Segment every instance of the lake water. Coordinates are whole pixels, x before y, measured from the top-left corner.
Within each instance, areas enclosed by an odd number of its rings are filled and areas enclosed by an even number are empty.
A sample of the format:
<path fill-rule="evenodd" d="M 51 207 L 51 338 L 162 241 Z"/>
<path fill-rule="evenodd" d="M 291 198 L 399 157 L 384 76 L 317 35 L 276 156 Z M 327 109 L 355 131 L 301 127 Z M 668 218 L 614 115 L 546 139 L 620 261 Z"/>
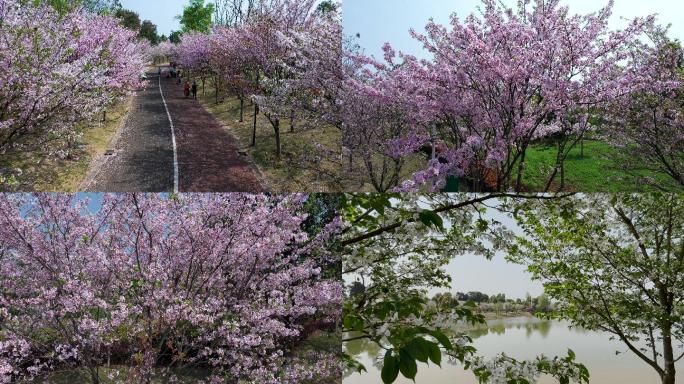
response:
<path fill-rule="evenodd" d="M 504 352 L 517 359 L 531 359 L 541 354 L 551 357 L 556 356 L 566 356 L 568 347 L 577 354 L 577 360 L 587 366 L 591 375 L 590 383 L 603 384 L 659 384 L 660 380 L 656 372 L 618 341 L 611 341 L 609 334 L 578 329 L 570 329 L 567 323 L 554 321 L 547 321 L 529 317 L 490 320 L 487 324 L 468 331 L 480 355 L 489 357 Z M 473 374 L 456 365 L 442 364 L 442 369 L 433 365 L 419 364 L 418 374 L 416 380 L 416 384 L 478 384 Z M 373 364 L 373 358 L 381 354 L 378 348 L 364 341 L 348 343 L 346 352 L 358 356 L 367 369 L 368 373 L 348 375 L 344 380 L 343 384 L 375 384 L 382 383 L 379 370 Z M 677 366 L 678 372 L 677 379 L 678 383 L 684 383 L 684 365 L 681 360 Z M 400 375 L 397 384 L 409 384 L 413 382 L 404 378 Z M 553 380 L 549 378 L 541 378 L 539 384 L 553 384 Z M 616 351 L 625 352 L 616 355 Z"/>

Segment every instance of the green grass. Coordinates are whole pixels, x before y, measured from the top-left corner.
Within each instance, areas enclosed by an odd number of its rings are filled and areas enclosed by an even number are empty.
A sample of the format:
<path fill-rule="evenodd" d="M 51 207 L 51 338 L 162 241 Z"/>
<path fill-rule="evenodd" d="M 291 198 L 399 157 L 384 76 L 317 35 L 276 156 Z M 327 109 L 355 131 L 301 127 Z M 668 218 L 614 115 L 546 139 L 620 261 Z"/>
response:
<path fill-rule="evenodd" d="M 565 162 L 566 176 L 566 190 L 588 193 L 602 193 L 635 192 L 650 190 L 654 187 L 638 182 L 643 178 L 650 177 L 663 184 L 668 184 L 668 176 L 664 174 L 658 174 L 646 169 L 641 169 L 630 172 L 621 169 L 614 156 L 616 150 L 606 143 L 601 141 L 586 141 L 584 147 L 584 156 L 582 156 L 579 144 L 571 151 Z M 529 191 L 536 191 L 543 190 L 556 158 L 557 150 L 552 146 L 536 145 L 527 152 L 527 166 L 524 183 Z"/>

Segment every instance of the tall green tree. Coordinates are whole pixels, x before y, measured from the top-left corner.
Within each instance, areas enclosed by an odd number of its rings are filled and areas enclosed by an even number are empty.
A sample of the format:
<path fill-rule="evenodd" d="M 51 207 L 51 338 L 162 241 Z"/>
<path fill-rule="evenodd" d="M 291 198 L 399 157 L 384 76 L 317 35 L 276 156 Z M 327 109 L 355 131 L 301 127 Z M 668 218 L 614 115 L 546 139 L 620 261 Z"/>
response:
<path fill-rule="evenodd" d="M 182 14 L 177 17 L 182 27 L 183 32 L 197 31 L 203 33 L 209 33 L 212 23 L 212 17 L 215 7 L 213 3 L 204 4 L 204 0 L 191 0 L 189 5 L 185 6 Z"/>
<path fill-rule="evenodd" d="M 335 2 L 330 0 L 325 0 L 320 3 L 319 3 L 317 7 L 317 11 L 322 13 L 325 14 L 332 13 L 336 12 L 338 7 L 337 6 Z"/>
<path fill-rule="evenodd" d="M 675 384 L 675 364 L 684 357 L 681 347 L 684 342 L 684 197 L 662 194 L 638 195 L 597 195 L 578 197 L 560 202 L 526 203 L 517 207 L 517 218 L 525 232 L 510 249 L 511 260 L 528 265 L 533 277 L 544 284 L 546 294 L 558 302 L 552 309 L 551 317 L 566 319 L 583 328 L 608 332 L 623 343 L 637 356 L 656 371 L 663 384 Z"/>
<path fill-rule="evenodd" d="M 136 12 L 126 9 L 117 9 L 114 15 L 116 18 L 120 20 L 120 24 L 125 28 L 134 31 L 140 31 L 142 25 L 141 20 L 139 16 Z"/>
<path fill-rule="evenodd" d="M 152 45 L 156 45 L 159 41 L 159 37 L 157 33 L 157 26 L 149 20 L 146 20 L 142 22 L 139 32 L 139 36 L 149 41 Z"/>
<path fill-rule="evenodd" d="M 172 31 L 169 36 L 169 40 L 170 42 L 175 44 L 179 44 L 181 41 L 182 32 L 180 31 Z"/>

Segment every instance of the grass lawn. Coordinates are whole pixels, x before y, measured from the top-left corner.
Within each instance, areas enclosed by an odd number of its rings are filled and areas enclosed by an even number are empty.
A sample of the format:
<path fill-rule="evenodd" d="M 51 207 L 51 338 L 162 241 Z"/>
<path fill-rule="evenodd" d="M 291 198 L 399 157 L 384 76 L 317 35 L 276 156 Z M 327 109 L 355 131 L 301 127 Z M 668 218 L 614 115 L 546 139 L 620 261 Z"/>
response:
<path fill-rule="evenodd" d="M 76 128 L 82 135 L 70 159 L 57 159 L 44 157 L 42 153 L 31 153 L 16 157 L 0 165 L 4 167 L 21 169 L 23 173 L 19 179 L 19 185 L 10 188 L 14 190 L 44 192 L 77 192 L 89 169 L 91 162 L 98 156 L 105 152 L 129 109 L 131 98 L 116 104 L 108 109 L 105 122 L 101 122 L 101 114 L 94 121 L 84 122 Z M 0 184 L 0 190 L 9 189 L 4 185 Z"/>
<path fill-rule="evenodd" d="M 649 177 L 666 184 L 669 180 L 669 176 L 662 174 L 655 174 L 650 170 L 643 169 L 628 173 L 620 169 L 610 155 L 616 150 L 603 141 L 586 141 L 584 147 L 584 156 L 582 156 L 579 145 L 573 149 L 566 160 L 565 166 L 566 172 L 566 190 L 587 193 L 600 193 L 635 192 L 653 190 L 652 186 L 639 183 L 639 179 Z M 537 191 L 543 189 L 554 164 L 556 155 L 556 147 L 537 145 L 527 152 L 527 168 L 524 182 L 530 191 Z"/>

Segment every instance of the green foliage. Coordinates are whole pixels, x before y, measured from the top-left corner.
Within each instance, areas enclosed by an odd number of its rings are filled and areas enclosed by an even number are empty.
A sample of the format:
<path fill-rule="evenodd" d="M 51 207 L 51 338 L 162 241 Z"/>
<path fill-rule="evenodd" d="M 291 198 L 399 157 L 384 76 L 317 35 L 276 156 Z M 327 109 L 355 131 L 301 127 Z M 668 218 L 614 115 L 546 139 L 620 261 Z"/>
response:
<path fill-rule="evenodd" d="M 169 41 L 174 44 L 178 44 L 181 42 L 182 32 L 180 31 L 172 31 L 170 35 L 169 36 Z"/>
<path fill-rule="evenodd" d="M 426 289 L 450 286 L 451 279 L 444 270 L 457 249 L 468 249 L 488 255 L 487 247 L 475 235 L 482 228 L 497 228 L 497 223 L 489 222 L 485 225 L 472 225 L 474 216 L 480 216 L 481 208 L 456 195 L 414 196 L 383 194 L 356 194 L 344 196 L 341 212 L 346 226 L 341 242 L 343 249 L 343 273 L 349 276 L 357 276 L 358 280 L 350 283 L 350 289 L 343 310 L 343 331 L 352 333 L 354 341 L 362 337 L 388 350 L 383 360 L 382 377 L 384 383 L 394 382 L 400 375 L 414 380 L 420 364 L 441 364 L 445 354 L 463 362 L 476 351 L 473 347 L 453 340 L 469 340 L 463 335 L 450 335 L 436 323 L 444 316 L 468 323 L 483 323 L 484 317 L 475 313 L 472 305 L 459 305 L 458 300 L 445 298 L 445 302 L 436 305 L 427 298 Z"/>
<path fill-rule="evenodd" d="M 145 19 L 141 25 L 139 33 L 139 36 L 149 41 L 151 45 L 155 45 L 159 43 L 159 37 L 157 33 L 157 26 L 150 21 Z"/>
<path fill-rule="evenodd" d="M 134 31 L 140 31 L 141 27 L 141 21 L 139 15 L 135 12 L 130 10 L 124 9 L 117 9 L 114 15 L 116 18 L 120 20 L 120 24 L 125 28 Z"/>
<path fill-rule="evenodd" d="M 215 5 L 211 3 L 204 4 L 204 0 L 190 0 L 190 4 L 184 7 L 183 14 L 177 17 L 180 21 L 184 33 L 194 31 L 204 33 L 209 33 L 212 23 L 212 16 L 215 9 Z"/>
<path fill-rule="evenodd" d="M 337 12 L 337 6 L 334 1 L 328 0 L 323 0 L 317 7 L 317 11 L 324 14 L 334 13 Z"/>
<path fill-rule="evenodd" d="M 684 200 L 682 196 L 652 193 L 635 195 L 588 195 L 551 203 L 514 203 L 515 216 L 526 233 L 509 246 L 510 260 L 527 265 L 534 278 L 543 282 L 547 295 L 558 303 L 551 310 L 550 316 L 569 320 L 577 326 L 610 333 L 664 378 L 674 374 L 669 368 L 673 365 L 673 346 L 684 343 L 684 307 L 676 303 L 684 302 Z M 537 307 L 545 307 L 543 296 L 537 303 Z M 643 350 L 641 345 L 653 346 L 654 350 Z"/>

